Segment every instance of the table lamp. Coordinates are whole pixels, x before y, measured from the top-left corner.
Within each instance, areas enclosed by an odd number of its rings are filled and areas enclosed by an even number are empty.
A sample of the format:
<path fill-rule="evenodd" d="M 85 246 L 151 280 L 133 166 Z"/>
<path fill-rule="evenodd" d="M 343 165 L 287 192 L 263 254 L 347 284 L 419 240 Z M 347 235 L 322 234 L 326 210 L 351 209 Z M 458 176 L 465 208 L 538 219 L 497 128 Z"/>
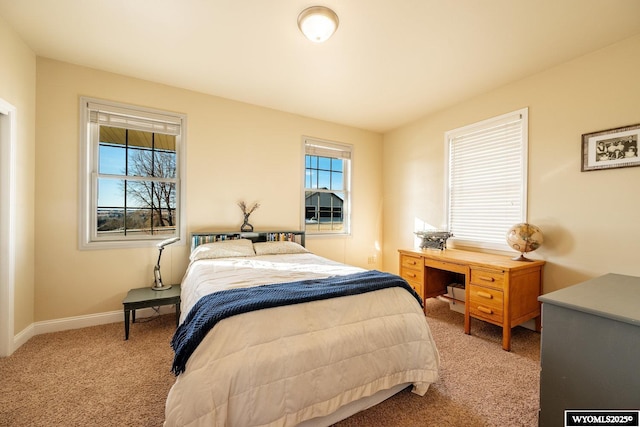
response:
<path fill-rule="evenodd" d="M 154 268 L 154 286 L 152 286 L 152 289 L 158 291 L 171 289 L 171 285 L 165 286 L 162 281 L 161 276 L 160 266 L 161 254 L 165 247 L 176 242 L 181 239 L 178 237 L 172 237 L 174 238 L 167 239 L 157 244 L 159 252 L 157 263 Z"/>

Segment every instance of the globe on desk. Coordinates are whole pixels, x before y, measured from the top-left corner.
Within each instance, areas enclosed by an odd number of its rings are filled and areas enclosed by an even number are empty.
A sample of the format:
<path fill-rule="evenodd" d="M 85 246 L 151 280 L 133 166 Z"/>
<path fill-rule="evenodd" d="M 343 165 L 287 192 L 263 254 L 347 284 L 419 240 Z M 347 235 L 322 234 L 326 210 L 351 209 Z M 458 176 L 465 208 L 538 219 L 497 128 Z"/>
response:
<path fill-rule="evenodd" d="M 509 229 L 506 235 L 506 240 L 511 248 L 521 253 L 520 256 L 513 258 L 513 260 L 520 261 L 532 261 L 524 256 L 526 253 L 531 252 L 539 248 L 543 242 L 543 235 L 540 229 L 534 225 L 526 223 L 521 223 L 515 225 Z"/>

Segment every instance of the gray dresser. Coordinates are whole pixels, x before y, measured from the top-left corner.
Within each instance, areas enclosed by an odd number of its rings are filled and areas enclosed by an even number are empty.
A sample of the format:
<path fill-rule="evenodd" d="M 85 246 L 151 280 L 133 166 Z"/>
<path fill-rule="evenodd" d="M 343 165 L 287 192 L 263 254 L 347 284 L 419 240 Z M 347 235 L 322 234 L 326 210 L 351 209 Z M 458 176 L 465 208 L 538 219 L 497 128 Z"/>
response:
<path fill-rule="evenodd" d="M 603 276 L 541 296 L 542 310 L 541 363 L 539 425 L 543 427 L 564 426 L 564 409 L 640 409 L 640 277 L 611 274 Z"/>

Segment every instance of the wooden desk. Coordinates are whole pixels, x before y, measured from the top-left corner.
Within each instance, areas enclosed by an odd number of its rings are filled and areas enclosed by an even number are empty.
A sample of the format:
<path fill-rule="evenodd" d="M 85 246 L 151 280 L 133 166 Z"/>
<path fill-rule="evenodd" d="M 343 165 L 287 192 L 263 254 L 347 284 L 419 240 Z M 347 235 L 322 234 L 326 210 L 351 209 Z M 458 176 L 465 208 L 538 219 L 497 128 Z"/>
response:
<path fill-rule="evenodd" d="M 535 317 L 536 329 L 540 331 L 540 305 L 538 298 L 542 292 L 542 272 L 545 262 L 537 260 L 529 262 L 515 261 L 506 256 L 451 249 L 440 250 L 426 249 L 400 249 L 400 275 L 425 299 L 447 294 L 446 286 L 455 283 L 463 283 L 465 287 L 465 334 L 471 334 L 471 317 L 501 326 L 503 330 L 502 346 L 504 350 L 510 351 L 511 328 Z"/>

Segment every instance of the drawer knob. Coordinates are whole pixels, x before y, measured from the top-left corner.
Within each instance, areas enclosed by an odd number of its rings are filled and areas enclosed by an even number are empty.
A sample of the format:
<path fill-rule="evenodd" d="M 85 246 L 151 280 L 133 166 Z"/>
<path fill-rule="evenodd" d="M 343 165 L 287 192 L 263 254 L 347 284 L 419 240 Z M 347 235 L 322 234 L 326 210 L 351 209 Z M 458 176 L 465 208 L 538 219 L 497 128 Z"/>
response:
<path fill-rule="evenodd" d="M 493 282 L 496 280 L 492 277 L 488 276 L 480 276 L 479 279 L 484 281 Z"/>
<path fill-rule="evenodd" d="M 415 265 L 418 263 L 414 260 L 412 261 L 407 262 L 411 265 Z"/>
<path fill-rule="evenodd" d="M 415 278 L 416 276 L 416 274 L 414 273 L 407 273 L 407 276 Z"/>
<path fill-rule="evenodd" d="M 487 292 L 483 291 L 477 291 L 477 295 L 484 298 L 491 299 L 493 298 L 493 295 Z"/>
<path fill-rule="evenodd" d="M 493 310 L 490 309 L 482 306 L 478 306 L 477 309 L 482 312 L 488 314 L 493 314 Z"/>

